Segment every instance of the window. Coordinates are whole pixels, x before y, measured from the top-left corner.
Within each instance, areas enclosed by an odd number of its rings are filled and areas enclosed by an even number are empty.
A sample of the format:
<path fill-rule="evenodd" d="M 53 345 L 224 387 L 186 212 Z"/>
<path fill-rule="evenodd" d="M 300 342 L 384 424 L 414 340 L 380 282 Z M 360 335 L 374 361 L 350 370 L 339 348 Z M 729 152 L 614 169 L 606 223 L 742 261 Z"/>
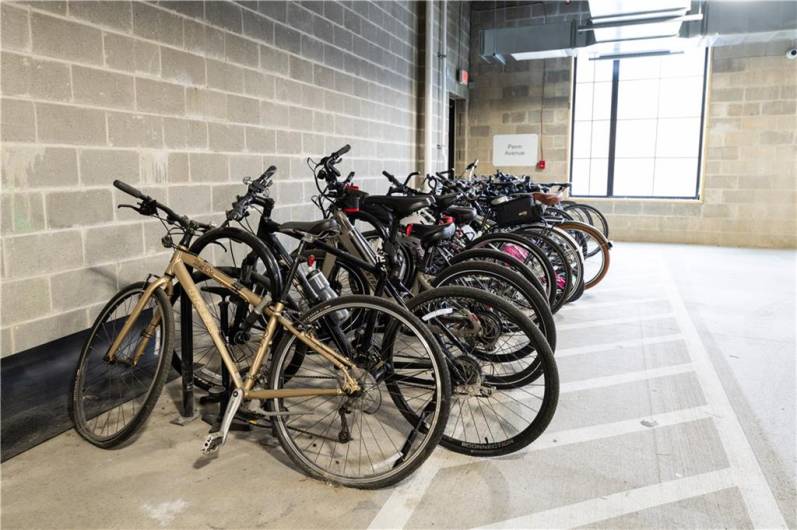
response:
<path fill-rule="evenodd" d="M 675 55 L 653 56 L 615 60 L 576 60 L 570 175 L 573 196 L 664 198 L 697 198 L 702 141 L 707 50 L 697 49 Z"/>

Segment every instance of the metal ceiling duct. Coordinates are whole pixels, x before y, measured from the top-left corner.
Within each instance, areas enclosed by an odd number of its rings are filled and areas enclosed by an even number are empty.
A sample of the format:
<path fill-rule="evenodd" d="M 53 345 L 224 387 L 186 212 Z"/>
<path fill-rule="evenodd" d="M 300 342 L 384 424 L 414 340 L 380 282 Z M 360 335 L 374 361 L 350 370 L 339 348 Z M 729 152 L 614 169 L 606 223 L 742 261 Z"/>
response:
<path fill-rule="evenodd" d="M 797 1 L 707 0 L 691 2 L 687 0 L 648 0 L 644 2 L 625 0 L 589 0 L 589 20 L 586 24 L 577 21 L 541 24 L 518 27 L 481 30 L 481 55 L 486 61 L 504 63 L 508 60 L 523 60 L 560 57 L 584 54 L 592 58 L 623 57 L 656 53 L 676 52 L 694 46 L 720 46 L 748 42 L 756 42 L 785 39 L 797 39 Z"/>

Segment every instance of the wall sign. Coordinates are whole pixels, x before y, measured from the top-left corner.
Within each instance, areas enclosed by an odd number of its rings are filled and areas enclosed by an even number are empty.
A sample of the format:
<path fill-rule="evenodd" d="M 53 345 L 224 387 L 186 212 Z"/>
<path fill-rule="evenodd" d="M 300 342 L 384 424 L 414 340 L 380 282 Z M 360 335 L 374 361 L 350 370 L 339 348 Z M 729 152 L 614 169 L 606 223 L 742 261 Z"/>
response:
<path fill-rule="evenodd" d="M 510 135 L 493 135 L 493 165 L 497 167 L 505 167 L 534 166 L 538 159 L 538 135 L 534 134 L 514 134 Z"/>

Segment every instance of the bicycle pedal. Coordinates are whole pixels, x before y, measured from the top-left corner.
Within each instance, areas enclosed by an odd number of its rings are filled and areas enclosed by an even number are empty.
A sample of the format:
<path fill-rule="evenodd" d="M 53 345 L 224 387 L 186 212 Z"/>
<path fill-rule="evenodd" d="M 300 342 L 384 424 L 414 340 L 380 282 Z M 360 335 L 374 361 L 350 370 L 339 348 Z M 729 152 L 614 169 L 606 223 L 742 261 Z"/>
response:
<path fill-rule="evenodd" d="M 219 450 L 223 443 L 223 437 L 221 433 L 217 431 L 218 432 L 209 433 L 204 443 L 201 451 L 203 455 L 210 455 L 215 453 Z"/>

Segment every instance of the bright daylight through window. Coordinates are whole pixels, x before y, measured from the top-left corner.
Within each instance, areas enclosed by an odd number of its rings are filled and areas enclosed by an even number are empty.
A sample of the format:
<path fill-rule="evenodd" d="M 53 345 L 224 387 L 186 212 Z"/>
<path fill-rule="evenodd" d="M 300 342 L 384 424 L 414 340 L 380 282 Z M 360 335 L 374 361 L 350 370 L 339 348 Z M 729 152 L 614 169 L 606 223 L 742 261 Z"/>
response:
<path fill-rule="evenodd" d="M 698 198 L 707 51 L 699 48 L 679 54 L 630 58 L 619 60 L 576 60 L 571 170 L 572 194 L 576 196 L 666 198 Z"/>

